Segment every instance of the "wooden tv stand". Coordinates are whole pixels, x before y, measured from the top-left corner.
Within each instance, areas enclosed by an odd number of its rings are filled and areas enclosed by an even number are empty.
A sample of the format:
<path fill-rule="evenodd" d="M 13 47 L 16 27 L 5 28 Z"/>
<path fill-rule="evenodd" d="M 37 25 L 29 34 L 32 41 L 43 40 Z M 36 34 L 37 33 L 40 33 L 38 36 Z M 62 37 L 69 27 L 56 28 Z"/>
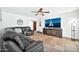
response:
<path fill-rule="evenodd" d="M 43 28 L 43 34 L 54 36 L 61 38 L 62 38 L 62 29 L 60 28 Z"/>

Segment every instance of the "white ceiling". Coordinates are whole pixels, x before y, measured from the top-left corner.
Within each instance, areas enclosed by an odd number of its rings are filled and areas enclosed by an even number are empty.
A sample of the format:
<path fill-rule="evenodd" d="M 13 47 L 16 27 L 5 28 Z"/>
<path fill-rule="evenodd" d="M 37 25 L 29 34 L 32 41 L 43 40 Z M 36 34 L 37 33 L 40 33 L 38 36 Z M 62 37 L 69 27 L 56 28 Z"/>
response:
<path fill-rule="evenodd" d="M 1 10 L 5 12 L 8 12 L 16 14 L 28 16 L 33 17 L 35 17 L 35 13 L 32 13 L 32 11 L 36 11 L 41 7 L 2 7 Z M 55 14 L 59 14 L 67 12 L 72 12 L 70 11 L 78 10 L 79 8 L 75 7 L 44 7 L 42 8 L 46 11 L 50 11 L 49 15 L 50 14 L 53 14 L 51 15 Z"/>

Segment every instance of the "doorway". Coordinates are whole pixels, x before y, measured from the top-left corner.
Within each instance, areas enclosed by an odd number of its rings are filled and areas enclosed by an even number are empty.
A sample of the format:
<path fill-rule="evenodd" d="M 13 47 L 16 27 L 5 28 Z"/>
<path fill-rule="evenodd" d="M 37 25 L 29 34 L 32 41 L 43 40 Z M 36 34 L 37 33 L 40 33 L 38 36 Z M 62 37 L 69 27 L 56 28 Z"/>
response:
<path fill-rule="evenodd" d="M 36 21 L 34 21 L 33 24 L 33 31 L 36 31 Z"/>

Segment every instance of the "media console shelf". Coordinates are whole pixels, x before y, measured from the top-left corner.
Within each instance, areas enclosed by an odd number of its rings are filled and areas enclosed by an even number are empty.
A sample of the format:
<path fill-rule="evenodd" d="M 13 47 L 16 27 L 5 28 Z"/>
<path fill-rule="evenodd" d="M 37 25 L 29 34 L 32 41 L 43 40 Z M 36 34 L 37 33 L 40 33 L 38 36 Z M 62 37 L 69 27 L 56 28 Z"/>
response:
<path fill-rule="evenodd" d="M 43 34 L 54 36 L 61 38 L 62 38 L 62 29 L 60 28 L 43 28 Z"/>

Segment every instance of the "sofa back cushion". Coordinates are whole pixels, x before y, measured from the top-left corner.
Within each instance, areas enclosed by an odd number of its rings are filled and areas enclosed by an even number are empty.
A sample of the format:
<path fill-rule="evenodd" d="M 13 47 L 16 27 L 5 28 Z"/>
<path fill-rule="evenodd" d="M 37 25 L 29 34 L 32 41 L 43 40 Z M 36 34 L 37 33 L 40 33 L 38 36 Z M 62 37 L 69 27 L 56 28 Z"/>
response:
<path fill-rule="evenodd" d="M 31 31 L 31 28 L 30 27 L 26 27 L 25 26 L 24 31 Z"/>

